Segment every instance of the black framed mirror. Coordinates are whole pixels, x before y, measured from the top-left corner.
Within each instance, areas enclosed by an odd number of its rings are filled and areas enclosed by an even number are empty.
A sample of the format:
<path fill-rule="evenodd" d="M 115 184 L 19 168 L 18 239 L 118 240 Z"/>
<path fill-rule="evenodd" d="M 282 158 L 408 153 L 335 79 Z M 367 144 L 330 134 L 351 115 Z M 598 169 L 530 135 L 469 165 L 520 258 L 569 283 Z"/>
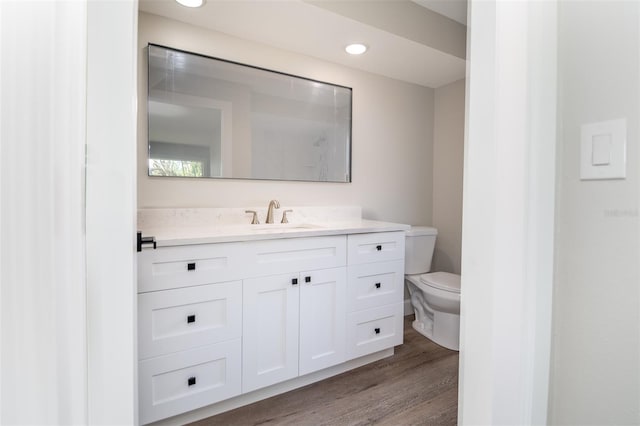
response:
<path fill-rule="evenodd" d="M 254 179 L 330 182 L 351 182 L 351 146 L 352 88 L 345 87 L 156 45 L 150 44 L 148 48 L 148 119 L 149 175 L 172 177 Z"/>

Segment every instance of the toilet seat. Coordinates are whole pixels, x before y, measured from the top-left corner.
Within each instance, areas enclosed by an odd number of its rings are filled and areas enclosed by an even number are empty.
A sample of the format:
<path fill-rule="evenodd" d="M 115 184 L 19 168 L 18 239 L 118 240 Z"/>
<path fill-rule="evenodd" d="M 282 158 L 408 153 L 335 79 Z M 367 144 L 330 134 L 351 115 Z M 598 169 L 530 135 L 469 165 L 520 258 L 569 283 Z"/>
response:
<path fill-rule="evenodd" d="M 422 274 L 420 277 L 420 281 L 426 285 L 430 287 L 449 292 L 454 293 L 460 293 L 461 284 L 460 283 L 460 275 L 450 273 L 446 272 L 437 272 L 433 273 Z"/>

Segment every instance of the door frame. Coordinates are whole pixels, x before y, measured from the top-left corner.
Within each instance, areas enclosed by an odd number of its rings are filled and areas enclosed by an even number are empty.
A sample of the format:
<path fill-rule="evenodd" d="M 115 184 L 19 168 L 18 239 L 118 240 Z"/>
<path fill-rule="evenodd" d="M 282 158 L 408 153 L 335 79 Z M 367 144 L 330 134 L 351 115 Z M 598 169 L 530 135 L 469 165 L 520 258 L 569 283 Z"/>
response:
<path fill-rule="evenodd" d="M 556 137 L 557 21 L 557 2 L 511 2 L 488 0 L 469 3 L 463 210 L 459 424 L 546 424 L 548 399 L 551 337 L 551 312 L 554 254 L 555 166 Z"/>

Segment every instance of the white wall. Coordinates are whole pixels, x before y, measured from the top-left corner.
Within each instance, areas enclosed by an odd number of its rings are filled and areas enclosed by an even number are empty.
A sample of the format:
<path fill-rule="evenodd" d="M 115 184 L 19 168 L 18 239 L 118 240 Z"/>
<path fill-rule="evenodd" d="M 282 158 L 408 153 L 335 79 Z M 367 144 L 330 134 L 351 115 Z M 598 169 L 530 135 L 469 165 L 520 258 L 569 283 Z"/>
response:
<path fill-rule="evenodd" d="M 449 272 L 460 274 L 461 256 L 462 222 L 462 196 L 464 144 L 465 87 L 465 79 L 435 89 L 433 169 L 433 218 L 432 225 L 438 229 L 438 235 L 434 255 L 432 270 Z"/>
<path fill-rule="evenodd" d="M 640 424 L 640 232 L 638 211 L 640 183 L 639 127 L 640 123 L 640 4 L 636 2 L 597 1 L 593 2 L 559 2 L 559 142 L 558 151 L 556 265 L 553 319 L 553 355 L 549 420 L 551 424 Z M 579 177 L 580 128 L 582 124 L 616 118 L 627 118 L 627 176 L 625 180 L 581 181 Z"/>
<path fill-rule="evenodd" d="M 142 102 L 139 109 L 138 174 L 138 207 L 237 207 L 261 205 L 276 197 L 283 205 L 362 205 L 364 217 L 413 224 L 430 224 L 432 220 L 432 171 L 434 90 L 424 87 L 378 76 L 309 57 L 288 52 L 148 14 L 139 13 L 139 97 L 146 100 L 146 63 L 144 47 L 150 42 L 236 61 L 346 86 L 353 88 L 352 169 L 352 184 L 226 180 L 163 178 L 148 178 L 146 162 L 146 105 Z"/>

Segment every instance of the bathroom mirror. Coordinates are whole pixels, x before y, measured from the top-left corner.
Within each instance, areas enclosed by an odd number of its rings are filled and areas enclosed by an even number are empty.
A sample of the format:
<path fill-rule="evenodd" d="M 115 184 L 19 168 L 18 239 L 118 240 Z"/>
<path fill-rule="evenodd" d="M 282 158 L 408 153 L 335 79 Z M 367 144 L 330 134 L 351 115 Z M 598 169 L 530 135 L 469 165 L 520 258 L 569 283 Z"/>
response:
<path fill-rule="evenodd" d="M 149 176 L 198 177 L 335 182 L 350 182 L 351 148 L 351 116 L 352 90 L 353 89 L 151 44 L 148 48 L 148 118 Z"/>

